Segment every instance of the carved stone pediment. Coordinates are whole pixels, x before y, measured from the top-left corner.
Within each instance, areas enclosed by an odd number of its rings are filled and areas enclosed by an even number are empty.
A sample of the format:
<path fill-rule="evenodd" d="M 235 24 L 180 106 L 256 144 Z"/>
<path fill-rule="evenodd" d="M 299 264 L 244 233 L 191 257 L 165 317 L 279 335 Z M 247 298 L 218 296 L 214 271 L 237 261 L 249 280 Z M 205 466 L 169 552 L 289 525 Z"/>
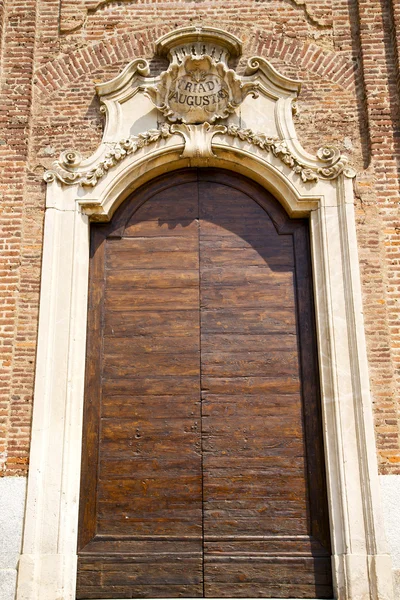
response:
<path fill-rule="evenodd" d="M 333 147 L 323 148 L 314 156 L 305 151 L 297 138 L 293 122 L 293 109 L 300 87 L 300 82 L 288 78 L 276 71 L 268 61 L 261 57 L 250 58 L 244 75 L 239 75 L 229 67 L 230 57 L 237 58 L 241 56 L 241 41 L 233 35 L 216 28 L 191 26 L 174 30 L 160 38 L 156 44 L 156 54 L 168 58 L 170 66 L 157 77 L 152 77 L 147 60 L 135 58 L 116 78 L 96 86 L 106 117 L 106 127 L 101 145 L 91 157 L 84 159 L 74 150 L 65 151 L 44 176 L 48 183 L 55 181 L 68 185 L 93 188 L 102 182 L 106 185 L 113 172 L 124 169 L 124 164 L 148 159 L 151 154 L 165 154 L 176 150 L 181 159 L 196 161 L 196 165 L 206 165 L 211 160 L 217 164 L 223 152 L 240 153 L 244 156 L 259 156 L 260 160 L 278 165 L 289 177 L 294 175 L 310 186 L 321 180 L 334 179 L 343 173 L 347 177 L 355 176 L 347 163 L 347 158 Z"/>
<path fill-rule="evenodd" d="M 258 82 L 242 82 L 235 72 L 227 67 L 225 63 L 207 54 L 197 55 L 194 51 L 191 54 L 184 56 L 181 63 L 173 62 L 167 70 L 161 74 L 159 83 L 153 86 L 147 86 L 144 91 L 151 99 L 160 112 L 171 122 L 180 122 L 188 124 L 214 123 L 218 119 L 228 118 L 243 101 L 246 96 L 250 93 L 256 96 L 258 87 Z"/>

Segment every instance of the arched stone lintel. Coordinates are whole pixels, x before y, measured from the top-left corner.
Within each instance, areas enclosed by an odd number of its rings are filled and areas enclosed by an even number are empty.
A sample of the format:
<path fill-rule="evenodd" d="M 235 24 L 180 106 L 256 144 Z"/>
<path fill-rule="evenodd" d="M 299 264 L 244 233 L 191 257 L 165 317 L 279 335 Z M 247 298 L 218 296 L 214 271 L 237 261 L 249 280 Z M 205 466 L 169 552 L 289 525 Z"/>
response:
<path fill-rule="evenodd" d="M 189 167 L 213 167 L 222 168 L 242 174 L 257 182 L 275 196 L 281 203 L 290 217 L 302 218 L 308 216 L 311 210 L 316 210 L 323 200 L 321 194 L 315 193 L 314 186 L 309 184 L 309 194 L 301 193 L 294 182 L 297 176 L 290 179 L 290 169 L 288 175 L 284 174 L 278 165 L 273 164 L 247 150 L 215 144 L 213 147 L 215 155 L 205 158 L 190 157 L 186 158 L 182 157 L 184 144 L 174 145 L 167 148 L 161 148 L 156 151 L 129 158 L 99 186 L 103 190 L 86 191 L 82 193 L 78 190 L 79 196 L 75 199 L 84 214 L 88 215 L 92 221 L 109 221 L 117 208 L 129 195 L 139 187 L 154 178 L 166 172 Z M 332 183 L 329 191 L 332 192 Z"/>

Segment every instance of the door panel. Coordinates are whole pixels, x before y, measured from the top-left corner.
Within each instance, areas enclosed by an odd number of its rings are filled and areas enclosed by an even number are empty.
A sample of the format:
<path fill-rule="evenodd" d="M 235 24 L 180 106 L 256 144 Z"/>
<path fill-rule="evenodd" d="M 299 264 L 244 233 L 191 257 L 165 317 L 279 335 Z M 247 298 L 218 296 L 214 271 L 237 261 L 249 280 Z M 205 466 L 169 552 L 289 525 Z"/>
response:
<path fill-rule="evenodd" d="M 139 190 L 119 208 L 109 225 L 92 225 L 87 364 L 78 561 L 78 598 L 233 597 L 332 598 L 329 540 L 314 329 L 307 221 L 291 221 L 281 207 L 266 191 L 242 178 L 220 170 L 185 170 L 159 179 Z"/>
<path fill-rule="evenodd" d="M 296 325 L 296 314 L 309 319 L 311 294 L 308 265 L 307 230 L 304 222 L 291 222 L 282 219 L 274 204 L 269 206 L 272 217 L 262 207 L 266 195 L 243 183 L 240 190 L 234 188 L 231 176 L 224 179 L 211 173 L 199 173 L 200 229 L 200 289 L 201 314 L 202 434 L 203 459 L 204 563 L 205 595 L 209 597 L 331 597 L 329 555 L 310 535 L 309 494 L 311 490 L 308 485 L 302 386 L 302 361 L 309 361 L 312 340 L 307 332 L 301 336 Z M 313 364 L 307 401 L 317 406 L 317 365 Z M 215 328 L 218 317 L 210 321 L 211 312 L 233 315 L 231 319 L 225 318 L 223 327 Z M 254 323 L 250 334 L 246 326 L 241 329 L 235 318 L 239 307 L 243 323 Z M 274 321 L 270 327 L 264 320 L 265 313 L 284 324 L 279 329 Z M 310 434 L 320 438 L 320 431 L 311 426 Z M 314 551 L 304 550 L 314 542 Z M 285 313 L 293 319 L 282 320 Z"/>
<path fill-rule="evenodd" d="M 97 362 L 95 381 L 90 378 L 90 364 L 86 392 L 85 446 L 97 443 L 97 448 L 84 456 L 78 587 L 78 598 L 108 598 L 201 596 L 203 592 L 202 541 L 202 489 L 200 421 L 200 357 L 197 175 L 190 172 L 174 186 L 155 194 L 130 216 L 131 204 L 125 205 L 111 225 L 94 227 L 92 240 L 91 289 L 103 283 L 98 305 L 89 304 L 88 352 L 97 347 L 92 360 Z M 89 438 L 93 421 L 90 414 L 92 403 L 97 405 L 97 442 Z M 97 477 L 90 490 L 84 485 L 97 463 Z M 117 232 L 120 216 L 127 225 L 122 235 Z M 89 494 L 96 498 L 96 504 L 88 500 Z"/>

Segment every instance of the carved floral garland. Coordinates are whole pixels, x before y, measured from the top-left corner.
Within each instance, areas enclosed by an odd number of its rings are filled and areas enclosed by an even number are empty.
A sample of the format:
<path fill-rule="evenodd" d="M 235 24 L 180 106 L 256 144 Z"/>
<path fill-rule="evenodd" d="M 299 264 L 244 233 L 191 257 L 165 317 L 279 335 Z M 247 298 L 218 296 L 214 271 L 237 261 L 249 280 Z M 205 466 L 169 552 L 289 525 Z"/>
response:
<path fill-rule="evenodd" d="M 69 185 L 95 186 L 100 179 L 113 167 L 123 160 L 124 158 L 146 146 L 152 145 L 162 139 L 166 139 L 179 132 L 176 126 L 165 123 L 158 129 L 152 129 L 146 132 L 131 136 L 111 145 L 104 158 L 91 169 L 85 172 L 72 171 L 71 168 L 77 168 L 82 160 L 80 153 L 73 150 L 68 150 L 62 153 L 59 160 L 54 162 L 53 169 L 45 172 L 44 179 L 48 184 L 56 180 Z M 269 137 L 262 133 L 256 133 L 249 129 L 243 129 L 234 124 L 223 127 L 219 126 L 215 133 L 225 134 L 258 147 L 266 152 L 271 153 L 298 174 L 304 182 L 317 182 L 319 178 L 328 179 L 333 179 L 342 173 L 349 177 L 353 176 L 352 170 L 347 167 L 348 159 L 340 154 L 339 150 L 329 145 L 318 150 L 317 157 L 326 165 L 316 168 L 310 167 L 300 162 L 290 151 L 285 142 L 277 138 Z"/>
<path fill-rule="evenodd" d="M 78 151 L 68 150 L 62 153 L 59 161 L 55 161 L 53 165 L 53 169 L 49 170 L 44 173 L 44 180 L 48 183 L 58 179 L 61 183 L 95 187 L 97 183 L 109 170 L 131 154 L 146 146 L 153 144 L 161 139 L 168 139 L 172 134 L 170 124 L 163 124 L 160 129 L 152 129 L 146 132 L 123 139 L 118 142 L 113 144 L 99 163 L 91 169 L 85 172 L 74 172 L 66 169 L 73 167 L 77 167 L 82 161 L 82 157 Z"/>
<path fill-rule="evenodd" d="M 326 179 L 333 179 L 343 172 L 348 176 L 352 175 L 350 171 L 346 169 L 348 161 L 347 157 L 341 155 L 339 150 L 332 146 L 328 146 L 320 148 L 317 153 L 317 157 L 322 161 L 328 164 L 324 167 L 319 167 L 315 169 L 300 162 L 297 158 L 292 155 L 285 142 L 275 138 L 269 137 L 262 133 L 255 133 L 249 129 L 242 129 L 235 125 L 228 125 L 226 129 L 226 133 L 231 136 L 259 147 L 266 152 L 270 152 L 291 168 L 295 173 L 299 174 L 303 182 L 307 182 L 318 181 L 320 177 Z"/>

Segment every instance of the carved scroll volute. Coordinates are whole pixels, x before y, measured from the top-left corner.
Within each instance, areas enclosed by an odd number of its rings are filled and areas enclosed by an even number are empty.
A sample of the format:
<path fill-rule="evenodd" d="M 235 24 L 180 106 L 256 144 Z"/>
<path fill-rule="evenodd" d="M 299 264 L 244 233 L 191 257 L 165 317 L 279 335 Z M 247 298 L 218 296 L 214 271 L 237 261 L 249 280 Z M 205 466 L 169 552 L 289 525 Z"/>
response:
<path fill-rule="evenodd" d="M 222 125 L 211 125 L 207 122 L 200 125 L 186 124 L 176 124 L 171 126 L 171 133 L 179 133 L 184 139 L 185 143 L 185 147 L 181 157 L 184 158 L 206 158 L 215 157 L 212 148 L 212 141 L 215 134 L 222 133 L 226 133 L 227 128 Z"/>

